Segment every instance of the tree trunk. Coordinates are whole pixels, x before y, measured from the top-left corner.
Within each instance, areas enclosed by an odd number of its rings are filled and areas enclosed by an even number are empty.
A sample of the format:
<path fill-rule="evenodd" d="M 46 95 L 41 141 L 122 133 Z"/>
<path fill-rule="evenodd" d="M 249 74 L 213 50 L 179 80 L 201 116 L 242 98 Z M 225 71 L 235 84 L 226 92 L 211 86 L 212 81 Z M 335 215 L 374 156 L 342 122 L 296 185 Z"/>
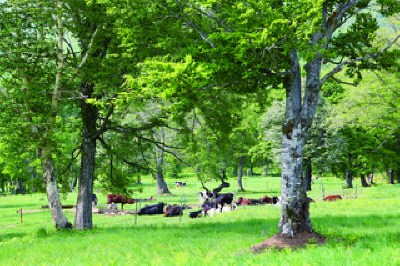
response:
<path fill-rule="evenodd" d="M 248 176 L 253 176 L 253 164 L 250 164 L 249 173 L 248 171 Z"/>
<path fill-rule="evenodd" d="M 346 187 L 349 188 L 353 188 L 352 180 L 353 180 L 352 172 L 353 171 L 349 170 L 347 171 L 346 172 Z"/>
<path fill-rule="evenodd" d="M 312 189 L 312 162 L 310 158 L 309 158 L 305 160 L 306 166 L 305 174 L 306 188 L 307 191 L 311 191 Z"/>
<path fill-rule="evenodd" d="M 72 186 L 71 187 L 73 191 L 76 187 L 78 183 L 78 177 L 77 174 L 74 178 L 73 183 L 72 181 Z"/>
<path fill-rule="evenodd" d="M 62 3 L 57 1 L 57 69 L 55 81 L 55 85 L 52 92 L 50 115 L 47 120 L 44 134 L 43 143 L 41 143 L 41 148 L 38 149 L 40 154 L 39 159 L 40 157 L 44 179 L 46 183 L 46 187 L 49 207 L 54 225 L 58 228 L 72 228 L 72 224 L 68 221 L 63 212 L 58 190 L 57 182 L 54 170 L 54 163 L 52 155 L 52 142 L 53 131 L 56 125 L 56 118 L 58 111 L 59 91 L 61 87 L 63 65 L 64 61 L 63 56 L 63 36 L 62 13 Z"/>
<path fill-rule="evenodd" d="M 369 187 L 368 183 L 367 182 L 364 174 L 361 174 L 361 181 L 362 187 Z"/>
<path fill-rule="evenodd" d="M 163 174 L 162 169 L 157 169 L 156 177 L 157 187 L 157 194 L 159 195 L 166 194 L 170 194 L 170 192 L 164 179 L 164 178 Z"/>
<path fill-rule="evenodd" d="M 265 167 L 265 175 L 268 175 L 269 171 L 269 167 L 268 160 L 266 160 Z"/>
<path fill-rule="evenodd" d="M 244 191 L 243 185 L 242 183 L 243 171 L 244 161 L 244 157 L 242 157 L 244 156 L 240 157 L 239 161 L 238 174 L 237 185 L 238 183 L 238 191 Z"/>
<path fill-rule="evenodd" d="M 156 157 L 156 173 L 157 193 L 159 195 L 166 194 L 170 194 L 170 192 L 164 179 L 163 172 L 163 165 L 164 153 L 163 149 L 157 146 L 156 147 L 156 153 L 155 151 Z M 165 143 L 165 135 L 164 128 L 161 128 L 161 143 Z"/>
<path fill-rule="evenodd" d="M 373 175 L 371 172 L 369 175 L 368 173 L 367 180 L 367 181 L 370 185 L 374 184 L 373 179 Z"/>
<path fill-rule="evenodd" d="M 304 180 L 302 174 L 302 147 L 303 149 L 302 129 L 299 122 L 293 129 L 290 137 L 283 133 L 282 148 L 282 210 L 280 224 L 280 229 L 281 233 L 291 236 L 301 232 L 312 231 L 311 222 L 309 216 L 309 204 L 304 184 Z"/>
<path fill-rule="evenodd" d="M 221 169 L 221 175 L 223 180 L 226 180 L 227 179 L 226 168 L 227 168 L 226 165 L 226 163 Z"/>
<path fill-rule="evenodd" d="M 57 183 L 54 172 L 54 163 L 50 151 L 51 149 L 47 146 L 41 150 L 41 162 L 44 180 L 46 181 L 46 186 L 48 201 L 48 205 L 51 213 L 53 224 L 58 228 L 71 228 L 72 225 L 67 219 L 63 213 L 62 208 L 62 204 L 60 200 Z"/>
<path fill-rule="evenodd" d="M 29 170 L 31 174 L 31 192 L 33 193 L 37 191 L 36 187 L 35 186 L 35 181 L 37 177 L 37 171 L 36 166 L 34 167 L 29 167 Z"/>
<path fill-rule="evenodd" d="M 23 187 L 23 183 L 22 179 L 18 178 L 17 181 L 16 194 L 25 194 L 26 192 L 24 188 Z"/>
<path fill-rule="evenodd" d="M 296 50 L 293 50 L 290 55 L 291 63 L 291 75 L 286 78 L 284 85 L 286 89 L 286 108 L 285 121 L 282 127 L 282 169 L 281 192 L 281 215 L 279 225 L 280 232 L 285 235 L 292 237 L 298 233 L 305 232 L 311 232 L 312 228 L 309 216 L 309 204 L 306 193 L 302 170 L 303 147 L 305 140 L 305 132 L 303 132 L 303 128 L 301 116 L 301 80 L 300 69 Z"/>
<path fill-rule="evenodd" d="M 388 169 L 387 172 L 388 180 L 389 184 L 394 184 L 394 170 L 392 169 Z"/>
<path fill-rule="evenodd" d="M 397 171 L 397 183 L 400 183 L 400 166 Z"/>
<path fill-rule="evenodd" d="M 75 219 L 75 225 L 77 229 L 89 229 L 93 228 L 92 219 L 92 203 L 93 185 L 95 165 L 96 142 L 98 110 L 95 105 L 87 103 L 85 99 L 81 103 L 82 129 L 81 163 L 81 169 L 78 181 L 78 191 L 76 212 Z M 86 83 L 82 85 L 82 91 L 86 98 L 91 98 L 93 93 L 94 85 L 92 84 Z"/>
<path fill-rule="evenodd" d="M 234 176 L 234 177 L 238 175 L 238 168 L 234 166 L 232 170 L 232 176 Z"/>

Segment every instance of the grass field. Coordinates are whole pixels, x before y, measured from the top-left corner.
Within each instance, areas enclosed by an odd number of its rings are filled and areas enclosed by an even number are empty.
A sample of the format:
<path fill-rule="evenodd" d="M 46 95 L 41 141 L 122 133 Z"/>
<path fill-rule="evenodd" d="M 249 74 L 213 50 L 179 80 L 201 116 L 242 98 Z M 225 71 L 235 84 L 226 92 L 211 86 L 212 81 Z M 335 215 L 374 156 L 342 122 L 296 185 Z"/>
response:
<path fill-rule="evenodd" d="M 250 250 L 251 246 L 261 242 L 276 233 L 280 213 L 280 209 L 272 205 L 239 207 L 236 211 L 198 219 L 188 219 L 186 211 L 182 217 L 138 216 L 136 220 L 134 215 L 93 215 L 95 229 L 83 231 L 74 230 L 64 231 L 56 231 L 53 227 L 49 211 L 41 208 L 46 202 L 46 194 L 20 195 L 9 195 L 0 197 L 0 265 L 400 265 L 400 185 L 388 185 L 382 182 L 370 188 L 346 190 L 342 189 L 342 181 L 332 178 L 325 178 L 316 181 L 309 195 L 317 201 L 311 205 L 311 216 L 314 230 L 327 237 L 327 245 L 317 246 L 311 243 L 306 249 L 277 251 L 269 250 L 259 254 L 253 254 Z M 155 196 L 158 202 L 198 204 L 197 193 L 201 188 L 200 183 L 190 179 L 185 180 L 189 185 L 185 188 L 175 188 L 173 184 L 175 180 L 168 179 L 167 181 L 174 195 L 158 197 L 154 194 L 155 188 L 152 180 L 144 180 L 143 193 L 133 196 L 139 198 Z M 266 194 L 270 196 L 279 194 L 279 177 L 249 177 L 244 179 L 245 192 L 235 196 L 259 198 Z M 322 196 L 328 194 L 343 194 L 345 200 L 334 202 L 322 202 Z M 76 200 L 76 194 L 70 194 L 62 203 L 73 204 Z M 99 204 L 106 204 L 106 195 L 98 192 Z M 64 210 L 71 222 L 74 218 L 73 210 Z M 231 187 L 223 190 L 235 192 L 235 180 L 231 179 Z M 125 205 L 123 209 L 134 209 L 136 205 Z M 206 186 L 212 188 L 219 184 L 215 183 Z M 23 214 L 21 222 L 20 208 Z"/>

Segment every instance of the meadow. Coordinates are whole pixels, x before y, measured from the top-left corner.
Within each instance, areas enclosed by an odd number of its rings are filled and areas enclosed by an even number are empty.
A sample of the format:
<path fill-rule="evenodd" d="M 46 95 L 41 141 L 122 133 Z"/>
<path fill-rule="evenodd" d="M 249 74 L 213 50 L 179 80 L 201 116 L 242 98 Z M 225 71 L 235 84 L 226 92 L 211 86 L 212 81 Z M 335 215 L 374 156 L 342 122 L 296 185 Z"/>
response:
<path fill-rule="evenodd" d="M 311 242 L 305 249 L 289 250 L 268 250 L 260 254 L 255 254 L 250 251 L 252 246 L 263 241 L 278 232 L 280 208 L 273 205 L 251 206 L 241 206 L 235 211 L 197 219 L 189 219 L 186 210 L 182 217 L 114 215 L 93 214 L 94 229 L 82 231 L 74 230 L 58 231 L 53 227 L 49 211 L 40 207 L 47 204 L 45 194 L 11 195 L 0 196 L 0 265 L 400 265 L 400 184 L 388 185 L 383 179 L 378 181 L 376 185 L 368 188 L 343 189 L 341 180 L 325 177 L 315 181 L 312 191 L 308 193 L 316 202 L 311 204 L 310 212 L 314 230 L 327 238 L 327 243 L 321 247 Z M 132 196 L 139 198 L 154 196 L 156 200 L 168 203 L 186 203 L 195 207 L 198 203 L 197 193 L 202 190 L 199 182 L 189 178 L 180 181 L 187 182 L 187 187 L 175 188 L 173 179 L 166 179 L 173 195 L 169 196 L 156 196 L 154 181 L 148 178 L 143 180 L 143 192 Z M 279 177 L 265 177 L 258 176 L 244 178 L 245 193 L 235 193 L 236 183 L 234 179 L 228 180 L 232 187 L 222 190 L 234 192 L 237 196 L 260 198 L 265 195 L 278 196 L 280 188 Z M 345 199 L 335 202 L 324 202 L 321 197 L 327 194 L 343 194 Z M 72 193 L 63 198 L 63 204 L 75 204 L 76 194 Z M 99 204 L 106 204 L 106 194 L 96 190 Z M 65 213 L 71 222 L 74 218 L 73 209 L 65 209 Z M 124 205 L 124 209 L 133 209 L 137 207 L 133 205 Z M 218 183 L 207 183 L 207 187 L 214 188 Z M 359 183 L 357 178 L 353 184 Z M 20 212 L 22 208 L 22 222 Z"/>

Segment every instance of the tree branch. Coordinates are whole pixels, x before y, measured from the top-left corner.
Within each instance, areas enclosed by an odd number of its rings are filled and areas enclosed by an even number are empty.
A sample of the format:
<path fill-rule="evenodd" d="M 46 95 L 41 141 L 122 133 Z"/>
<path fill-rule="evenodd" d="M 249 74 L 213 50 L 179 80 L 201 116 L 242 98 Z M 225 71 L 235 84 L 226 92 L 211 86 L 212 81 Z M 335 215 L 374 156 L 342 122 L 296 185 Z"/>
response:
<path fill-rule="evenodd" d="M 66 166 L 64 171 L 61 172 L 61 175 L 64 175 L 72 165 L 73 161 L 78 157 L 81 152 L 81 145 L 80 145 L 74 149 L 73 150 L 71 153 L 71 159 L 67 166 Z M 78 150 L 77 154 L 74 156 L 75 151 L 76 151 Z"/>
<path fill-rule="evenodd" d="M 164 7 L 169 10 L 172 14 L 174 14 L 177 19 L 182 19 L 185 23 L 186 21 L 187 25 L 196 31 L 204 41 L 208 43 L 212 48 L 216 48 L 217 47 L 209 38 L 208 34 L 201 30 L 201 28 L 195 23 L 191 20 L 190 20 L 188 16 L 184 11 L 184 7 L 182 3 L 178 3 L 180 4 L 180 9 L 179 13 L 176 12 L 172 10 L 164 2 Z"/>
<path fill-rule="evenodd" d="M 400 35 L 397 36 L 397 37 L 378 53 L 370 54 L 362 57 L 358 57 L 350 60 L 344 61 L 343 62 L 339 64 L 329 72 L 321 79 L 321 83 L 323 84 L 324 83 L 330 78 L 337 73 L 343 70 L 344 67 L 350 64 L 364 60 L 368 59 L 372 59 L 377 57 L 381 55 L 391 48 L 392 45 L 395 44 L 400 37 Z"/>
<path fill-rule="evenodd" d="M 162 126 L 164 123 L 164 122 L 157 120 L 158 121 L 151 122 L 142 126 L 133 128 L 131 126 L 130 128 L 118 126 L 114 127 L 108 127 L 107 129 L 117 132 L 127 134 L 136 134 L 141 131 L 145 130 L 149 130 L 153 128 L 158 126 Z"/>
<path fill-rule="evenodd" d="M 217 24 L 225 28 L 227 32 L 234 32 L 234 31 L 226 22 L 221 20 L 216 17 L 214 12 L 211 11 L 207 12 L 203 11 L 202 9 L 197 7 L 198 8 L 193 8 L 196 10 L 201 14 L 204 15 L 209 18 L 217 22 Z"/>
<path fill-rule="evenodd" d="M 97 134 L 93 137 L 96 138 L 102 134 L 106 131 L 108 130 L 107 125 L 109 121 L 109 119 L 113 113 L 114 109 L 114 106 L 111 104 L 109 107 L 105 118 L 102 119 L 103 121 L 99 130 L 97 130 Z"/>
<path fill-rule="evenodd" d="M 349 82 L 346 82 L 334 77 L 331 77 L 333 80 L 339 83 L 352 86 L 356 87 L 357 85 L 357 84 Z"/>
<path fill-rule="evenodd" d="M 351 0 L 339 6 L 335 12 L 334 11 L 335 14 L 336 15 L 331 17 L 332 21 L 332 32 L 333 32 L 344 23 L 342 20 L 345 19 L 345 21 L 349 18 L 345 18 L 347 14 L 348 11 L 362 1 L 360 0 Z"/>
<path fill-rule="evenodd" d="M 183 149 L 185 148 L 174 146 L 173 146 L 166 144 L 163 142 L 158 141 L 148 138 L 144 137 L 140 135 L 137 135 L 136 137 L 142 140 L 144 140 L 150 143 L 152 143 L 156 145 L 157 147 L 161 148 L 161 146 L 162 146 L 173 149 Z"/>
<path fill-rule="evenodd" d="M 83 66 L 86 62 L 88 58 L 89 54 L 91 50 L 92 44 L 93 46 L 94 39 L 96 36 L 98 32 L 98 27 L 97 25 L 91 37 L 91 39 L 87 47 L 87 49 L 84 56 L 83 57 L 80 64 L 78 65 L 77 69 L 79 69 L 83 67 Z"/>

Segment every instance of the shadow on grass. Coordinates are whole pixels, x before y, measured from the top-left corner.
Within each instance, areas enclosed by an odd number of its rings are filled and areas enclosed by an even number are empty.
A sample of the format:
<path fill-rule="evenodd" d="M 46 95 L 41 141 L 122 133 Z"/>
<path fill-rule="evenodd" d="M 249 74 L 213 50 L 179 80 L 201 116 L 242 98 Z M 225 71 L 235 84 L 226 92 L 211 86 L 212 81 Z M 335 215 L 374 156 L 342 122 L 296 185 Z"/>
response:
<path fill-rule="evenodd" d="M 235 220 L 228 218 L 225 220 L 209 218 L 202 218 L 188 221 L 186 217 L 182 218 L 182 222 L 178 222 L 178 217 L 171 218 L 153 217 L 159 220 L 152 224 L 145 224 L 144 221 L 136 225 L 133 224 L 134 216 L 128 223 L 111 218 L 109 223 L 107 223 L 107 227 L 97 226 L 92 230 L 64 230 L 46 235 L 45 237 L 50 237 L 55 234 L 67 234 L 72 237 L 82 237 L 98 235 L 99 238 L 111 236 L 114 234 L 134 238 L 136 234 L 144 235 L 146 239 L 158 239 L 161 237 L 165 238 L 178 239 L 202 238 L 217 239 L 230 238 L 233 236 L 248 235 L 261 236 L 265 240 L 279 232 L 277 228 L 279 217 L 273 218 L 247 218 L 243 217 L 243 220 Z M 384 215 L 377 215 L 354 216 L 337 216 L 329 215 L 312 218 L 312 222 L 317 233 L 321 234 L 327 238 L 328 245 L 334 246 L 339 245 L 348 246 L 352 246 L 356 244 L 365 245 L 369 242 L 373 243 L 389 241 L 392 243 L 398 243 L 400 238 L 400 214 Z"/>
<path fill-rule="evenodd" d="M 44 238 L 51 237 L 58 234 L 76 237 L 85 237 L 88 235 L 99 235 L 99 237 L 104 237 L 104 235 L 118 235 L 122 234 L 126 236 L 131 233 L 134 234 L 145 234 L 148 239 L 157 239 L 161 236 L 165 237 L 167 235 L 172 238 L 182 238 L 186 239 L 192 237 L 205 236 L 213 238 L 222 237 L 222 235 L 236 234 L 240 235 L 251 234 L 255 234 L 259 235 L 262 231 L 264 235 L 268 231 L 271 235 L 277 232 L 277 219 L 266 219 L 256 218 L 236 222 L 232 221 L 218 221 L 194 223 L 189 223 L 157 224 L 141 224 L 129 226 L 118 225 L 107 227 L 96 227 L 91 230 L 65 230 L 55 231 L 43 236 Z M 164 218 L 168 220 L 172 218 Z"/>
<path fill-rule="evenodd" d="M 377 214 L 358 216 L 340 216 L 328 215 L 321 217 L 312 218 L 312 222 L 315 230 L 327 237 L 328 243 L 334 244 L 341 244 L 349 247 L 357 242 L 368 242 L 374 240 L 383 239 L 390 242 L 390 241 L 400 243 L 400 213 L 397 214 L 383 215 L 375 215 Z"/>
<path fill-rule="evenodd" d="M 0 208 L 3 209 L 18 209 L 23 208 L 21 209 L 28 208 L 41 208 L 42 205 L 41 205 L 37 203 L 28 203 L 22 202 L 19 204 L 0 204 Z"/>
<path fill-rule="evenodd" d="M 21 233 L 7 233 L 5 234 L 0 234 L 0 243 L 4 241 L 7 241 L 14 238 L 21 238 L 27 234 Z"/>

